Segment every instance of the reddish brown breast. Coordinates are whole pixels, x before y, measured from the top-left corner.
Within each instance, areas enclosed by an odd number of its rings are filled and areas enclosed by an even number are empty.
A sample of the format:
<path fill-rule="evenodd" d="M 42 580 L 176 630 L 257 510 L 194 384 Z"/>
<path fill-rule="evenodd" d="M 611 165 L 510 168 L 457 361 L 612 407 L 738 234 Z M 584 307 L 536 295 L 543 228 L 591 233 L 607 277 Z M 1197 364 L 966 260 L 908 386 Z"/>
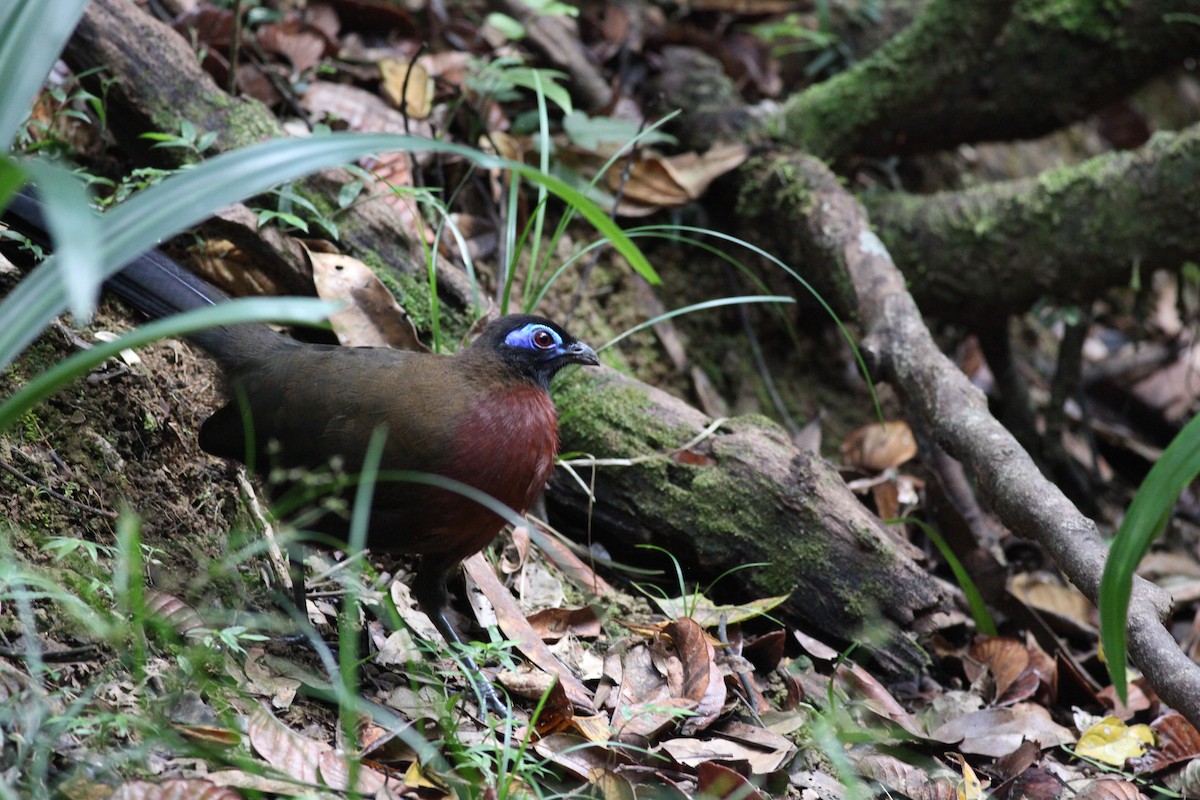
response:
<path fill-rule="evenodd" d="M 542 491 L 553 470 L 558 448 L 557 413 L 549 395 L 537 387 L 520 385 L 488 394 L 477 401 L 459 426 L 451 452 L 456 454 L 454 463 L 445 465 L 443 474 L 474 487 L 519 513 L 524 513 Z M 474 552 L 486 545 L 502 528 L 505 521 L 477 504 L 458 497 L 447 521 L 459 529 L 452 534 L 464 551 Z"/>

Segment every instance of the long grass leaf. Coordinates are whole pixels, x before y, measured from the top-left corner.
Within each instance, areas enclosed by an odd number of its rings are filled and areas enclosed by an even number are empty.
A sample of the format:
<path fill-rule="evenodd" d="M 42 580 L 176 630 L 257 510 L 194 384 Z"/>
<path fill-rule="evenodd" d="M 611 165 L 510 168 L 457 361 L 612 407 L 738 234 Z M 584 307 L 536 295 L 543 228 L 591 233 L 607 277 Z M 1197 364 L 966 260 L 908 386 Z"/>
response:
<path fill-rule="evenodd" d="M 1200 416 L 1195 416 L 1172 441 L 1147 475 L 1130 505 L 1110 549 L 1102 577 L 1099 594 L 1099 606 L 1101 622 L 1101 640 L 1110 676 L 1118 696 L 1124 703 L 1126 696 L 1126 626 L 1134 572 L 1154 540 L 1161 532 L 1181 492 L 1200 475 Z"/>

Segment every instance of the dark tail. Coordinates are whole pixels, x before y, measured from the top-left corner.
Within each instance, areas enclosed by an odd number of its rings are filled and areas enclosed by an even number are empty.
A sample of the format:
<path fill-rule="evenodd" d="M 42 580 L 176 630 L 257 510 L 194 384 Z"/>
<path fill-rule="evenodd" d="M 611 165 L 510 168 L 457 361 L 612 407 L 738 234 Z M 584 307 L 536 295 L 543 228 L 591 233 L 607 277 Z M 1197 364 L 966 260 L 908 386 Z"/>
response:
<path fill-rule="evenodd" d="M 152 320 L 228 301 L 228 296 L 212 285 L 187 270 L 157 250 L 152 250 L 137 257 L 105 282 L 105 288 Z M 246 324 L 237 326 L 212 328 L 189 335 L 189 340 L 204 349 L 226 368 L 236 370 L 247 358 L 277 348 L 287 346 L 292 341 L 261 324 Z M 4 214 L 5 221 L 13 228 L 41 246 L 49 249 L 51 244 L 39 203 L 25 189 L 14 196 Z"/>

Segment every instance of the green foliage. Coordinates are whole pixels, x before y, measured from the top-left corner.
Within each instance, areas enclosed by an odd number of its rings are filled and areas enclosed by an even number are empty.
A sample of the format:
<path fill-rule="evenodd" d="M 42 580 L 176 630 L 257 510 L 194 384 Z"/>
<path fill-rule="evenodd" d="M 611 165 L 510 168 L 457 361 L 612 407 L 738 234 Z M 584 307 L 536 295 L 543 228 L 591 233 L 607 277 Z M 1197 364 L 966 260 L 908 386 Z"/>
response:
<path fill-rule="evenodd" d="M 338 240 L 338 228 L 335 221 L 310 200 L 298 192 L 294 184 L 290 183 L 272 190 L 268 193 L 277 199 L 277 209 L 258 209 L 257 223 L 261 226 L 274 222 L 279 222 L 288 227 L 294 228 L 307 235 L 310 231 L 309 220 L 332 240 Z M 347 207 L 363 188 L 361 182 L 355 182 L 344 187 L 338 198 L 339 208 Z"/>
<path fill-rule="evenodd" d="M 816 0 L 817 27 L 812 29 L 805 16 L 795 13 L 750 26 L 749 31 L 771 46 L 770 52 L 777 59 L 799 54 L 810 54 L 812 57 L 805 66 L 805 75 L 811 78 L 827 76 L 844 70 L 854 63 L 854 57 L 848 46 L 840 39 L 832 17 L 830 0 Z M 877 24 L 881 17 L 879 0 L 870 0 L 861 4 L 843 5 L 840 10 L 849 16 L 852 23 L 860 27 Z"/>
<path fill-rule="evenodd" d="M 887 524 L 914 523 L 922 530 L 943 556 L 955 577 L 967 600 L 978 631 L 989 636 L 998 636 L 998 631 L 980 592 L 964 566 L 939 531 L 921 520 L 907 518 L 903 519 L 887 520 Z"/>
<path fill-rule="evenodd" d="M 1099 607 L 1101 619 L 1101 641 L 1111 679 L 1119 697 L 1124 702 L 1127 695 L 1126 664 L 1126 626 L 1134 572 L 1151 545 L 1166 526 L 1172 510 L 1182 491 L 1200 475 L 1200 416 L 1197 416 L 1175 437 L 1149 472 L 1130 505 L 1113 542 L 1105 566 L 1099 592 Z"/>
<path fill-rule="evenodd" d="M 518 57 L 502 57 L 483 63 L 475 62 L 474 67 L 468 74 L 467 88 L 483 97 L 489 97 L 501 103 L 511 102 L 520 98 L 519 89 L 523 89 L 544 97 L 559 107 L 564 114 L 571 114 L 573 107 L 569 92 L 560 82 L 568 76 L 557 70 L 527 67 Z"/>
<path fill-rule="evenodd" d="M 148 132 L 141 134 L 141 138 L 155 142 L 153 148 L 171 148 L 187 150 L 194 157 L 202 156 L 212 149 L 216 143 L 218 134 L 214 132 L 200 132 L 190 120 L 183 119 L 180 124 L 180 134 L 175 134 L 160 132 Z"/>

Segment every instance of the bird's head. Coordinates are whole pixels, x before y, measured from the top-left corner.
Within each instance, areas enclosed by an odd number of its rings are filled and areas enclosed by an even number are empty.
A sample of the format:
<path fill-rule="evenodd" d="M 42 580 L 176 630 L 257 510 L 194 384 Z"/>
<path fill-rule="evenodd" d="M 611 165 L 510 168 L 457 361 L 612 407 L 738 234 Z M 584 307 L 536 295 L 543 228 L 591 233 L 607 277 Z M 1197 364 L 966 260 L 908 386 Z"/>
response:
<path fill-rule="evenodd" d="M 471 352 L 495 353 L 519 375 L 547 389 L 551 379 L 560 369 L 572 363 L 594 365 L 599 363 L 597 355 L 591 347 L 577 340 L 557 324 L 545 318 L 529 315 L 514 314 L 502 317 L 490 323 L 470 347 Z"/>

